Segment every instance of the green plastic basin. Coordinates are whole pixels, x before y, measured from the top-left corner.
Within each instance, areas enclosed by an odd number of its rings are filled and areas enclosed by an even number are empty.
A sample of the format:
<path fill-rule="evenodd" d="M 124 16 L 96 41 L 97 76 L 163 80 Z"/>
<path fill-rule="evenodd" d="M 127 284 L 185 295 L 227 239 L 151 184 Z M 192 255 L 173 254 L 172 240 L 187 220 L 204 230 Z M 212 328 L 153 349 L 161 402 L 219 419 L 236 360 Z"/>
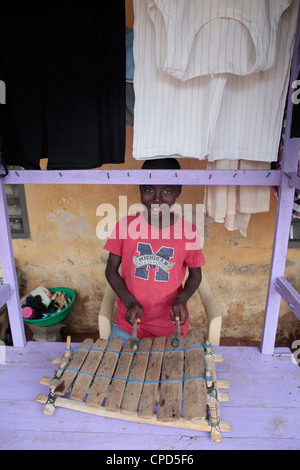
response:
<path fill-rule="evenodd" d="M 70 314 L 70 310 L 73 303 L 74 303 L 75 297 L 75 292 L 71 289 L 64 287 L 58 287 L 54 288 L 50 288 L 48 289 L 52 294 L 58 291 L 63 292 L 61 293 L 66 293 L 67 295 L 71 300 L 70 304 L 60 312 L 54 314 L 47 318 L 45 318 L 33 320 L 22 318 L 25 322 L 42 326 L 49 326 L 54 325 L 63 321 Z"/>

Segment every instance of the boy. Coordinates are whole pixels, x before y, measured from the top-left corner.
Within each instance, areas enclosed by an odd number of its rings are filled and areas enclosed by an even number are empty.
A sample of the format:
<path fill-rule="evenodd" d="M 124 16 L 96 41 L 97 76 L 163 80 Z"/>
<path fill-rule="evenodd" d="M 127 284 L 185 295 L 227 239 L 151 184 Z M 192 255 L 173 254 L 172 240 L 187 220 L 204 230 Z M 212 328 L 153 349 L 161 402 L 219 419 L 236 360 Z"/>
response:
<path fill-rule="evenodd" d="M 141 200 L 145 210 L 140 214 L 125 217 L 119 221 L 104 248 L 110 252 L 106 269 L 106 278 L 117 295 L 117 303 L 118 309 L 115 322 L 109 340 L 116 336 L 120 336 L 125 340 L 131 337 L 133 321 L 137 318 L 138 324 L 138 338 L 148 337 L 165 336 L 176 332 L 175 321 L 180 319 L 181 331 L 185 337 L 188 330 L 188 313 L 186 305 L 189 299 L 197 289 L 201 281 L 201 268 L 205 263 L 196 232 L 196 227 L 178 216 L 171 209 L 181 192 L 181 185 L 140 185 L 140 192 Z M 175 158 L 148 160 L 143 165 L 142 169 L 180 169 L 180 165 Z M 186 266 L 190 270 L 184 289 L 182 285 L 186 271 Z M 122 275 L 119 274 L 118 269 L 121 263 Z"/>

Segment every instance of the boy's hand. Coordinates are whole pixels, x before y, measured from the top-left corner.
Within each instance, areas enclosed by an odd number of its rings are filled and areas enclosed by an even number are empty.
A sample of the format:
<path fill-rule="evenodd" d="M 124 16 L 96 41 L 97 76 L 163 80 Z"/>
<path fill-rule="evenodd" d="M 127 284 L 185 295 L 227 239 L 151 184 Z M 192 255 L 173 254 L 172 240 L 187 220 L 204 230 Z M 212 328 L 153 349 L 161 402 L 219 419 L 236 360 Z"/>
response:
<path fill-rule="evenodd" d="M 143 313 L 143 308 L 141 304 L 137 301 L 131 304 L 130 304 L 125 315 L 125 319 L 131 324 L 133 325 L 135 319 L 137 318 L 139 324 L 140 321 L 141 323 L 141 317 Z"/>
<path fill-rule="evenodd" d="M 185 307 L 185 306 L 180 299 L 175 299 L 175 300 L 172 305 L 172 308 L 170 314 L 171 319 L 175 324 L 175 321 L 179 319 L 180 323 L 180 324 L 184 324 L 188 316 L 188 313 Z"/>

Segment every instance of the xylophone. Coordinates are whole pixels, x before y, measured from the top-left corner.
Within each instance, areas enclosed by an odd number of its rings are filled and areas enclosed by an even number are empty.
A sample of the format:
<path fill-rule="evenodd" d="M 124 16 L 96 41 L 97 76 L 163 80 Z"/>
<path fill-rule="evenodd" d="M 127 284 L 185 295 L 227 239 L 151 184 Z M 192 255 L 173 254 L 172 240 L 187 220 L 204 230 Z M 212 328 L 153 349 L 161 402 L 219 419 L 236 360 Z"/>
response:
<path fill-rule="evenodd" d="M 215 355 L 209 342 L 204 343 L 199 329 L 188 330 L 185 344 L 183 335 L 180 334 L 178 347 L 171 346 L 174 334 L 167 337 L 147 338 L 141 339 L 138 351 L 131 350 L 131 338 L 123 345 L 122 338 L 113 338 L 110 343 L 101 337 L 93 345 L 93 340 L 86 338 L 76 350 L 70 347 L 70 337 L 68 337 L 65 351 L 61 359 L 53 360 L 58 366 L 52 378 L 43 377 L 39 383 L 49 386 L 50 391 L 49 395 L 39 395 L 35 400 L 45 405 L 43 413 L 51 416 L 57 407 L 61 407 L 107 417 L 144 423 L 175 427 L 185 429 L 210 432 L 211 440 L 215 442 L 221 442 L 221 433 L 230 431 L 230 423 L 220 421 L 220 402 L 229 400 L 228 393 L 219 393 L 219 388 L 229 388 L 229 382 L 225 380 L 217 380 L 215 362 L 224 360 L 224 357 Z"/>

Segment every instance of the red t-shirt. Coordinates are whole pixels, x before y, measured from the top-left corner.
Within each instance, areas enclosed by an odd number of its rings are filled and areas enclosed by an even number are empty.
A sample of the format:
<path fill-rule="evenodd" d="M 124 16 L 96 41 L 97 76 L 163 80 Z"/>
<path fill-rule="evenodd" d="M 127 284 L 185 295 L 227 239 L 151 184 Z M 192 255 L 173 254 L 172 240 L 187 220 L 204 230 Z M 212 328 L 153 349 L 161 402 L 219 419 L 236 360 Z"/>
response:
<path fill-rule="evenodd" d="M 165 336 L 175 332 L 176 328 L 170 318 L 170 314 L 172 303 L 181 290 L 187 267 L 194 268 L 204 266 L 205 260 L 200 245 L 199 232 L 195 225 L 180 218 L 170 227 L 159 229 L 149 225 L 142 213 L 132 216 L 126 216 L 119 221 L 104 247 L 108 251 L 122 257 L 121 274 L 128 290 L 140 303 L 143 307 L 143 314 L 137 330 L 139 338 Z M 133 326 L 126 321 L 125 316 L 127 309 L 118 296 L 117 301 L 118 310 L 116 316 L 116 321 L 119 328 L 131 334 Z M 181 324 L 181 331 L 185 337 L 188 330 L 188 318 L 183 326 Z"/>

